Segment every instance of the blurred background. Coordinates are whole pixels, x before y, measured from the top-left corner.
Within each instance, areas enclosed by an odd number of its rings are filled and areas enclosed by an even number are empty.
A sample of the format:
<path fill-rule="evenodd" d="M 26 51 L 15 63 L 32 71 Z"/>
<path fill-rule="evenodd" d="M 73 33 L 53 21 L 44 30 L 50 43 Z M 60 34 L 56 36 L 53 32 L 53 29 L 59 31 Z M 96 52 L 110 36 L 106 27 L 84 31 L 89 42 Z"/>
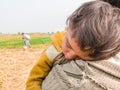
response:
<path fill-rule="evenodd" d="M 91 0 L 0 0 L 0 33 L 16 33 L 23 32 L 30 33 L 37 32 L 44 33 L 55 32 L 59 30 L 63 30 L 66 24 L 66 20 L 69 15 L 78 7 L 83 3 Z"/>

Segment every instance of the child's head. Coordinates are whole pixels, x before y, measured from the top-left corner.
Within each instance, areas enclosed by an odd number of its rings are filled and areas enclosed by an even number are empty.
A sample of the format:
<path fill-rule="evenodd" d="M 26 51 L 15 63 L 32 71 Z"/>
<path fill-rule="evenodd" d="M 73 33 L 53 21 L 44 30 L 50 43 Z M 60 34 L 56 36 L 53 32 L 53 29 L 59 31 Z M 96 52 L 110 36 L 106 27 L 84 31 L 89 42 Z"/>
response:
<path fill-rule="evenodd" d="M 120 11 L 118 8 L 114 8 L 109 4 L 105 2 L 99 1 L 93 1 L 86 3 L 81 6 L 75 11 L 72 14 L 68 19 L 67 22 L 68 26 L 68 30 L 64 41 L 63 44 L 63 53 L 64 53 L 66 57 L 70 57 L 70 59 L 75 58 L 78 56 L 86 60 L 97 60 L 106 59 L 111 57 L 117 54 L 120 50 Z M 64 48 L 66 45 L 67 49 L 65 50 Z"/>

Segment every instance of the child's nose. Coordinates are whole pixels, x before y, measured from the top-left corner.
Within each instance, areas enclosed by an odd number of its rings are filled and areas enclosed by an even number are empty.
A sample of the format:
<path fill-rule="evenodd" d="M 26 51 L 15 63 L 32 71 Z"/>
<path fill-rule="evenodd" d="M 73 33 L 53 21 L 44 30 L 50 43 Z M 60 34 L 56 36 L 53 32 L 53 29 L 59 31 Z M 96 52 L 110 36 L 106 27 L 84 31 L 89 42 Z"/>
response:
<path fill-rule="evenodd" d="M 78 56 L 76 54 L 73 50 L 71 53 L 71 57 L 74 59 Z"/>

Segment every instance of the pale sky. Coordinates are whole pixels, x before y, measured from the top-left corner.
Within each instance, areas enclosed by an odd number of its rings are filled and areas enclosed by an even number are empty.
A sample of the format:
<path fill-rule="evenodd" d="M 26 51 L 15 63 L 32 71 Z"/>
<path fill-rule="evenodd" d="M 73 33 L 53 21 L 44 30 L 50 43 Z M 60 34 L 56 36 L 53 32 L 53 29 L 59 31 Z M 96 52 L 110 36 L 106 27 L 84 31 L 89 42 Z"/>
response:
<path fill-rule="evenodd" d="M 0 32 L 5 33 L 14 33 L 23 32 L 27 33 L 34 32 L 41 32 L 43 33 L 50 32 L 62 31 L 66 24 L 66 20 L 69 15 L 83 3 L 87 1 L 92 1 L 90 0 L 0 0 Z"/>

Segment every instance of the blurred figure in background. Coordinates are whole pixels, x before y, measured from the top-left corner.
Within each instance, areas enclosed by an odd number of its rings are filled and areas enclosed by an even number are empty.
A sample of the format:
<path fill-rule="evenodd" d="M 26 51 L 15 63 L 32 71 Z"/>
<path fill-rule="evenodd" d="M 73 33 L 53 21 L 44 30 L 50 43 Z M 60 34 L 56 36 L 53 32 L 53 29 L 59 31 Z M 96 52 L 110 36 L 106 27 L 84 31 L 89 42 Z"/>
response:
<path fill-rule="evenodd" d="M 28 34 L 22 33 L 22 38 L 24 41 L 24 45 L 23 49 L 26 50 L 27 50 L 28 47 L 31 48 L 31 45 L 29 39 L 30 41 L 30 36 Z"/>

